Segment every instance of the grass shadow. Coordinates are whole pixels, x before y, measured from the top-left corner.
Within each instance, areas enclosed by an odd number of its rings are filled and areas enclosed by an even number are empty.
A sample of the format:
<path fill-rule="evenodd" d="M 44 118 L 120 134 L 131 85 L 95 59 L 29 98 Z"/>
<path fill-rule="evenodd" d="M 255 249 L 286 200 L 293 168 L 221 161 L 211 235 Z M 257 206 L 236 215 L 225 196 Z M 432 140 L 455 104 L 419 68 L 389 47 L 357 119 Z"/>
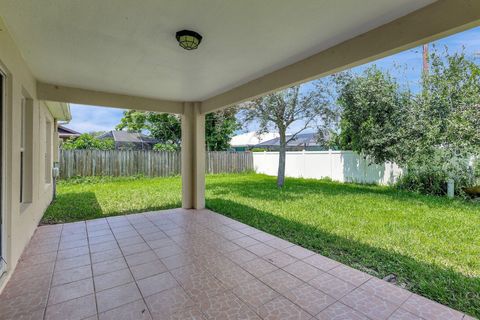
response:
<path fill-rule="evenodd" d="M 103 212 L 94 192 L 69 192 L 71 193 L 60 194 L 55 198 L 47 209 L 42 219 L 42 223 L 46 224 L 59 223 L 89 219 L 92 219 L 103 216 Z M 88 207 L 88 211 L 84 209 Z"/>
<path fill-rule="evenodd" d="M 220 198 L 215 195 L 207 198 L 207 207 L 212 210 L 284 239 L 333 259 L 381 278 L 389 274 L 396 274 L 399 283 L 404 285 L 411 291 L 456 309 L 480 318 L 480 278 L 466 276 L 453 270 L 416 260 L 400 254 L 371 246 L 326 232 L 318 228 L 287 219 L 237 202 Z"/>
<path fill-rule="evenodd" d="M 132 208 L 123 206 L 118 206 L 115 210 L 106 212 L 99 201 L 95 192 L 67 192 L 56 195 L 58 196 L 50 205 L 47 209 L 41 221 L 42 224 L 51 224 L 64 223 L 87 220 L 119 215 L 152 211 L 175 208 L 181 207 L 181 201 L 166 202 L 159 205 L 144 204 L 140 207 L 136 207 Z"/>

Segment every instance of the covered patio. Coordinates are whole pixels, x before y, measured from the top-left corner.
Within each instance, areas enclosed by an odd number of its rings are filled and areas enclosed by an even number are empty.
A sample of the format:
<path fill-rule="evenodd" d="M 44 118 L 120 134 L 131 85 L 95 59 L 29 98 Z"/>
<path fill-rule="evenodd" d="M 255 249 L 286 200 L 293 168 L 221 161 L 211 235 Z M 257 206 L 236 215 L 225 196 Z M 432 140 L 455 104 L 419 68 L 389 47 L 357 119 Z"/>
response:
<path fill-rule="evenodd" d="M 467 319 L 468 316 L 359 271 L 246 225 L 208 210 L 176 209 L 92 220 L 84 222 L 39 227 L 25 251 L 14 274 L 0 297 L 0 314 L 2 319 L 89 319 L 159 319 L 395 319 Z"/>

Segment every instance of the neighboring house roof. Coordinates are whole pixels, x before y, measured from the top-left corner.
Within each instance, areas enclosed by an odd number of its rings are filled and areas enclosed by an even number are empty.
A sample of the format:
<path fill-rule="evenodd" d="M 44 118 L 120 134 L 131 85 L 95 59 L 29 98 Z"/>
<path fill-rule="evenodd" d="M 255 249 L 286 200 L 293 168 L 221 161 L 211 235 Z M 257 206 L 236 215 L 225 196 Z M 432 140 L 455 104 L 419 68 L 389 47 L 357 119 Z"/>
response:
<path fill-rule="evenodd" d="M 82 134 L 72 129 L 66 127 L 62 125 L 58 125 L 58 133 L 60 138 L 64 138 L 77 137 L 81 135 Z"/>
<path fill-rule="evenodd" d="M 113 130 L 99 136 L 98 139 L 103 139 L 110 138 L 114 140 L 115 142 L 132 143 L 150 143 L 154 144 L 158 142 L 155 138 L 150 137 L 142 133 L 138 132 L 120 131 L 115 131 Z"/>
<path fill-rule="evenodd" d="M 270 140 L 279 136 L 279 134 L 277 133 L 270 133 L 270 132 L 258 135 L 255 131 L 251 131 L 253 132 L 249 132 L 234 136 L 231 140 L 229 144 L 233 147 L 248 146 L 253 146 L 258 144 L 262 142 Z"/>
<path fill-rule="evenodd" d="M 317 140 L 317 135 L 314 133 L 302 133 L 304 134 L 299 134 L 293 139 L 287 143 L 287 146 L 292 147 L 296 147 L 303 146 L 307 147 L 316 146 L 320 146 L 320 145 Z M 273 139 L 260 143 L 256 145 L 257 147 L 278 146 L 280 145 L 280 140 L 278 137 Z M 293 135 L 287 135 L 286 137 L 287 141 Z"/>

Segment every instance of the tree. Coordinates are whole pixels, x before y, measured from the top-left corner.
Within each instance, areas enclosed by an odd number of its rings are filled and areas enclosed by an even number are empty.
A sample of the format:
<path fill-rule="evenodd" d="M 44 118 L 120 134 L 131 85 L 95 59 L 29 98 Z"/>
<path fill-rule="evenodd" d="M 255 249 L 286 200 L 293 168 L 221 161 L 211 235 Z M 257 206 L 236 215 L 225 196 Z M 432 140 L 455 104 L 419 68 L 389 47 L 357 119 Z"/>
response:
<path fill-rule="evenodd" d="M 235 131 L 240 129 L 241 127 L 236 117 L 237 112 L 237 108 L 230 107 L 217 112 L 209 113 L 205 116 L 206 142 L 207 150 L 212 151 L 217 151 L 228 150 L 230 147 L 230 141 Z"/>
<path fill-rule="evenodd" d="M 181 121 L 180 116 L 164 113 L 147 112 L 132 110 L 125 111 L 120 123 L 116 127 L 117 130 L 124 130 L 136 132 L 146 130 L 162 144 L 169 144 L 180 145 L 181 139 Z"/>
<path fill-rule="evenodd" d="M 338 97 L 337 101 L 341 108 L 342 112 L 340 123 L 340 132 L 337 143 L 344 149 L 356 151 L 369 156 L 370 160 L 376 163 L 382 163 L 389 161 L 403 162 L 403 154 L 400 149 L 406 135 L 407 118 L 411 104 L 411 95 L 409 91 L 402 91 L 396 81 L 387 73 L 381 71 L 374 66 L 357 75 L 349 73 L 338 74 L 335 78 L 338 89 Z"/>
<path fill-rule="evenodd" d="M 425 175 L 431 181 L 437 180 L 436 187 L 418 191 L 437 194 L 445 192 L 447 179 L 455 181 L 456 191 L 462 194 L 462 187 L 473 185 L 478 178 L 472 165 L 472 159 L 480 156 L 480 68 L 475 62 L 467 58 L 464 53 L 449 54 L 446 49 L 442 54 L 435 50 L 430 56 L 430 72 L 424 75 L 422 81 L 422 90 L 415 99 L 414 110 L 410 113 L 409 126 L 410 136 L 408 140 L 409 151 L 406 163 L 411 175 Z"/>
<path fill-rule="evenodd" d="M 420 93 L 413 95 L 406 89 L 402 89 L 390 75 L 372 67 L 359 75 L 343 74 L 337 78 L 338 92 L 338 102 L 342 108 L 339 139 L 342 146 L 366 155 L 375 162 L 393 161 L 407 169 L 401 181 L 408 189 L 433 194 L 445 193 L 447 179 L 453 179 L 456 183 L 457 191 L 461 191 L 462 187 L 472 183 L 475 178 L 471 165 L 472 157 L 480 155 L 480 70 L 478 65 L 466 58 L 464 53 L 450 55 L 446 50 L 442 55 L 435 51 L 429 57 L 430 71 L 423 74 Z"/>
<path fill-rule="evenodd" d="M 181 141 L 181 118 L 177 115 L 154 113 L 156 112 L 145 112 L 133 110 L 124 111 L 124 116 L 116 128 L 117 130 L 140 131 L 144 130 L 149 131 L 152 136 L 160 141 L 157 150 L 166 150 L 179 149 Z M 205 118 L 206 136 L 206 148 L 210 151 L 220 151 L 229 149 L 229 142 L 234 133 L 240 126 L 236 118 L 237 109 L 233 108 L 226 108 L 226 109 L 212 113 L 207 114 Z"/>
<path fill-rule="evenodd" d="M 258 132 L 263 133 L 274 129 L 278 131 L 280 144 L 279 153 L 279 162 L 277 180 L 277 187 L 284 187 L 285 173 L 286 147 L 288 142 L 294 139 L 300 133 L 307 129 L 317 126 L 326 126 L 335 114 L 334 108 L 329 102 L 328 95 L 325 87 L 321 82 L 317 82 L 314 89 L 306 90 L 306 87 L 296 86 L 255 99 L 243 105 L 243 114 L 246 122 L 256 122 L 259 127 Z M 287 137 L 287 130 L 293 130 L 293 124 L 301 126 Z"/>
<path fill-rule="evenodd" d="M 84 149 L 110 150 L 115 149 L 115 142 L 111 139 L 99 139 L 90 134 L 85 133 L 76 138 L 71 138 L 64 142 L 61 147 L 65 150 Z"/>

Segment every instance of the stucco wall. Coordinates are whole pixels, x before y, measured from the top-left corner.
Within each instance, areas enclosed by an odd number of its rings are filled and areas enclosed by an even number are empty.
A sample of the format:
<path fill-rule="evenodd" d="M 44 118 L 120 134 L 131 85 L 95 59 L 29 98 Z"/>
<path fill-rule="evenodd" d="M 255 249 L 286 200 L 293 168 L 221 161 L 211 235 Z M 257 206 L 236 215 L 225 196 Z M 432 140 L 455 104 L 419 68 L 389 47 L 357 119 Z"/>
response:
<path fill-rule="evenodd" d="M 4 106 L 3 143 L 3 198 L 2 205 L 4 229 L 2 254 L 7 264 L 6 271 L 0 279 L 0 289 L 2 288 L 17 264 L 24 248 L 33 234 L 46 208 L 52 199 L 53 187 L 52 183 L 46 183 L 45 177 L 47 173 L 45 169 L 46 133 L 45 127 L 47 119 L 53 124 L 54 120 L 45 105 L 37 100 L 36 81 L 15 45 L 3 22 L 0 19 L 0 68 L 6 75 L 6 102 Z M 31 202 L 27 204 L 20 204 L 20 155 L 21 123 L 21 106 L 22 100 L 26 95 L 33 100 L 33 126 L 29 127 L 32 140 L 32 185 Z M 54 130 L 51 130 L 51 155 L 55 144 Z"/>
<path fill-rule="evenodd" d="M 329 178 L 336 181 L 347 182 L 372 183 L 384 185 L 389 185 L 395 182 L 403 171 L 394 163 L 387 163 L 380 165 L 374 164 L 370 164 L 364 158 L 353 152 L 349 151 L 306 151 L 304 152 L 287 152 L 286 159 L 286 176 L 291 177 L 314 178 L 314 179 Z M 277 175 L 278 165 L 278 152 L 253 152 L 254 166 L 256 172 L 271 175 Z"/>

